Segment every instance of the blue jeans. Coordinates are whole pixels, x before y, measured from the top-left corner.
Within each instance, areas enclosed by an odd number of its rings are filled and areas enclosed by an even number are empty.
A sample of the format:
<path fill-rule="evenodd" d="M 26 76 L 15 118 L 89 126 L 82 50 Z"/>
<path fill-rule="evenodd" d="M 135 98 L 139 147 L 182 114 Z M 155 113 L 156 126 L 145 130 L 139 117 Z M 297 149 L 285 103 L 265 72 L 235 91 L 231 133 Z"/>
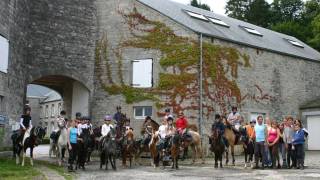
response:
<path fill-rule="evenodd" d="M 266 145 L 264 146 L 265 150 L 264 153 L 265 151 L 265 159 L 264 164 L 268 166 L 271 166 L 272 162 L 269 149 L 268 145 Z"/>
<path fill-rule="evenodd" d="M 279 151 L 281 155 L 283 161 L 283 165 L 287 165 L 286 162 L 286 152 L 285 143 L 279 143 L 279 147 L 278 145 L 279 149 Z"/>

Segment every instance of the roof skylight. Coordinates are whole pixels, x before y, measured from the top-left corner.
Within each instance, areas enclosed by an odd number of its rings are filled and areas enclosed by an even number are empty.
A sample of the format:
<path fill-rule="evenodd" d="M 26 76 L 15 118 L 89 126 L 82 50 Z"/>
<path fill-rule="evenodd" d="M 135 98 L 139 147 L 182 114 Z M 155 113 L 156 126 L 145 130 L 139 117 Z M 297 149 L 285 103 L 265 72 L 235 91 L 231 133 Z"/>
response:
<path fill-rule="evenodd" d="M 215 24 L 222 25 L 220 26 L 230 27 L 230 26 L 221 20 L 216 18 L 208 17 L 210 21 L 214 23 Z"/>
<path fill-rule="evenodd" d="M 304 48 L 304 46 L 298 42 L 293 40 L 287 39 L 288 42 L 295 46 L 299 47 Z"/>
<path fill-rule="evenodd" d="M 252 28 L 247 27 L 243 26 L 242 26 L 248 33 L 255 34 L 253 35 L 263 36 L 260 32 Z"/>
<path fill-rule="evenodd" d="M 204 16 L 200 14 L 195 13 L 190 11 L 186 11 L 187 14 L 192 17 L 195 18 L 202 20 L 208 21 L 208 19 Z"/>

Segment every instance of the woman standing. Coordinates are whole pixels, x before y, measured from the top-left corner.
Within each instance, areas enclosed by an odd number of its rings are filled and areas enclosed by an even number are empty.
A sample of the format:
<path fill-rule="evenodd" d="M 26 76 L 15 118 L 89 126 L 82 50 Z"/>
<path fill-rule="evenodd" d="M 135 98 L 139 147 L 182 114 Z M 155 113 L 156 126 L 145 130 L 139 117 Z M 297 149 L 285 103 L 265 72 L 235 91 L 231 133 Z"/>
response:
<path fill-rule="evenodd" d="M 284 141 L 284 123 L 281 123 L 279 126 L 280 133 L 279 138 L 279 150 L 281 154 L 283 162 L 282 165 L 283 168 L 286 168 L 287 167 L 286 156 L 286 149 Z"/>
<path fill-rule="evenodd" d="M 280 135 L 280 131 L 278 127 L 277 123 L 274 119 L 271 123 L 271 126 L 269 131 L 268 132 L 268 136 L 267 140 L 268 140 L 269 151 L 271 156 L 272 164 L 272 168 L 275 168 L 276 166 L 276 160 L 278 163 L 278 168 L 280 168 L 279 156 L 278 149 L 278 143 Z"/>
<path fill-rule="evenodd" d="M 73 171 L 73 164 L 76 159 L 77 155 L 77 144 L 78 136 L 77 138 L 78 131 L 75 120 L 71 120 L 70 124 L 70 128 L 68 130 L 68 140 L 69 158 L 69 164 L 68 169 L 69 171 Z"/>

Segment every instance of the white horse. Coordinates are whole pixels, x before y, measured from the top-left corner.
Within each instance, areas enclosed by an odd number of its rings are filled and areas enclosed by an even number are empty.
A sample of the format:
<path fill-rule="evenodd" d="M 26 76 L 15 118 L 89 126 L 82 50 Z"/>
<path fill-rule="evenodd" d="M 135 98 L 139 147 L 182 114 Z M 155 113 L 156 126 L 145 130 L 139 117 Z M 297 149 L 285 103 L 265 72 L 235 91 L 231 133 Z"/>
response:
<path fill-rule="evenodd" d="M 51 157 L 52 153 L 53 152 L 56 156 L 58 159 L 59 166 L 61 166 L 65 153 L 65 152 L 67 149 L 67 130 L 64 124 L 64 122 L 59 122 L 58 125 L 60 133 L 59 137 L 58 138 L 57 142 L 53 142 L 52 138 L 51 140 L 50 138 L 50 146 L 49 153 L 49 157 Z"/>

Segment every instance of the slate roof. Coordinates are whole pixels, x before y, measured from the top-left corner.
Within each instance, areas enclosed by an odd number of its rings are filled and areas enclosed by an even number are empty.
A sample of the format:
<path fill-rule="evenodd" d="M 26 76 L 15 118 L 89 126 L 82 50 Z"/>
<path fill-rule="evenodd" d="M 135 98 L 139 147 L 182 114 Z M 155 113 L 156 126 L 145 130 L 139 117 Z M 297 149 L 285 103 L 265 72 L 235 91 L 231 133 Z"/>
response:
<path fill-rule="evenodd" d="M 303 42 L 294 37 L 283 34 L 261 27 L 242 21 L 230 17 L 217 14 L 213 12 L 182 4 L 168 0 L 136 0 L 139 2 L 155 10 L 184 26 L 197 33 L 201 33 L 204 35 L 251 47 L 253 47 L 283 54 L 297 57 L 310 60 L 320 61 L 320 53 Z M 227 27 L 215 24 L 210 21 L 206 21 L 191 17 L 185 11 L 189 11 L 209 17 L 219 19 L 229 25 L 229 27 Z M 242 26 L 254 29 L 261 33 L 262 36 L 255 35 L 247 32 Z M 293 45 L 287 39 L 297 42 L 303 46 L 303 48 Z"/>

